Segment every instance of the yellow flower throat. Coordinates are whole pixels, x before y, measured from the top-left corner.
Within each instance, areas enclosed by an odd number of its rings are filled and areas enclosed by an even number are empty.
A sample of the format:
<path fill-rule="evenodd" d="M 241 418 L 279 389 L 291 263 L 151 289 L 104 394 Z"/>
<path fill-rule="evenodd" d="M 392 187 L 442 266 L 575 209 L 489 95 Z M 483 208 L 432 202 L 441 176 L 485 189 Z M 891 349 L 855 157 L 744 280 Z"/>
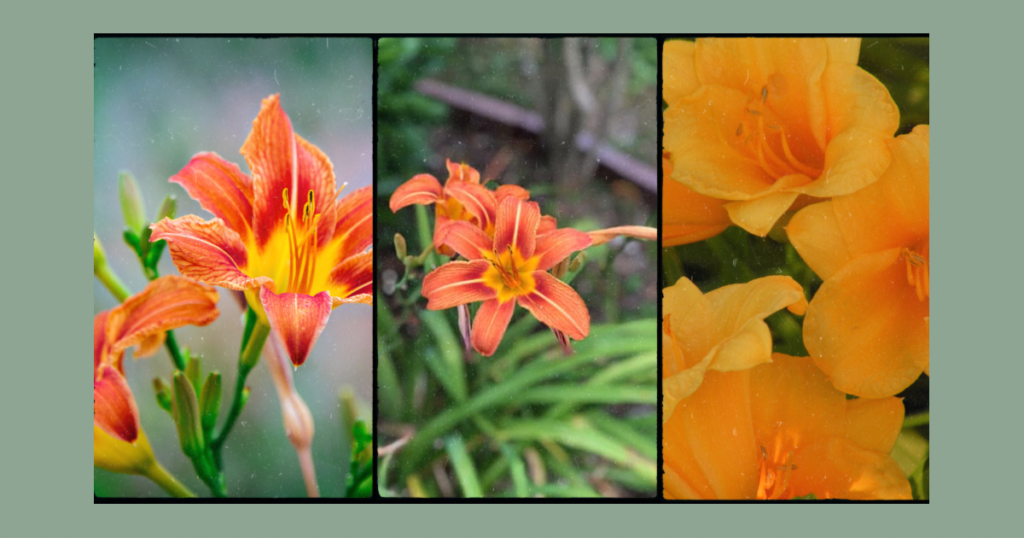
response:
<path fill-rule="evenodd" d="M 758 165 L 770 176 L 776 180 L 787 175 L 802 174 L 812 179 L 818 178 L 823 170 L 805 164 L 795 157 L 788 143 L 788 136 L 782 121 L 767 104 L 769 94 L 768 87 L 764 85 L 759 96 L 751 99 L 746 109 L 747 119 L 740 122 L 735 132 L 735 142 L 755 155 Z M 782 152 L 781 157 L 772 147 L 770 137 L 772 133 L 778 133 Z M 772 122 L 766 125 L 766 115 Z"/>
<path fill-rule="evenodd" d="M 536 286 L 533 274 L 539 263 L 539 257 L 535 256 L 529 259 L 524 259 L 518 250 L 509 245 L 507 252 L 499 253 L 496 249 L 492 249 L 491 256 L 487 257 L 491 265 L 483 275 L 484 283 L 496 291 L 500 302 L 504 302 L 514 297 L 531 293 Z"/>

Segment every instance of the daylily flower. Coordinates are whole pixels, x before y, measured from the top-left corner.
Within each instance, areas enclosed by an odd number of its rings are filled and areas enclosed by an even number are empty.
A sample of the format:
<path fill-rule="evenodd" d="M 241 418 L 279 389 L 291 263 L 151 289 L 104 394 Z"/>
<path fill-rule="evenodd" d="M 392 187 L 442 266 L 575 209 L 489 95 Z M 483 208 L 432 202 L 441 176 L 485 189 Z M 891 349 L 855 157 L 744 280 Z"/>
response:
<path fill-rule="evenodd" d="M 551 230 L 538 235 L 541 218 L 538 204 L 507 195 L 497 209 L 493 238 L 478 227 L 466 222 L 453 222 L 444 227 L 445 235 L 440 241 L 468 260 L 449 262 L 430 273 L 424 279 L 422 293 L 428 300 L 427 309 L 436 310 L 482 301 L 473 323 L 471 338 L 473 346 L 481 355 L 491 356 L 497 348 L 508 325 L 517 301 L 542 322 L 576 340 L 584 339 L 589 332 L 589 314 L 583 301 L 573 289 L 547 272 L 572 252 L 585 248 L 592 243 L 588 234 L 569 228 Z"/>
<path fill-rule="evenodd" d="M 139 422 L 139 414 L 135 400 L 123 374 L 123 358 L 125 350 L 132 346 L 138 346 L 134 358 L 148 357 L 157 351 L 163 343 L 166 331 L 186 325 L 204 326 L 216 319 L 219 313 L 216 307 L 218 296 L 214 289 L 178 276 L 166 276 L 153 281 L 141 292 L 128 298 L 124 303 L 114 309 L 97 314 L 94 319 L 94 462 L 96 466 L 117 472 L 140 472 L 155 461 Z"/>
<path fill-rule="evenodd" d="M 802 315 L 807 306 L 802 287 L 789 276 L 768 276 L 747 283 L 725 286 L 712 291 L 705 295 L 689 280 L 683 277 L 674 285 L 663 290 L 663 317 L 664 347 L 669 350 L 662 353 L 663 375 L 663 421 L 668 421 L 679 402 L 694 393 L 701 385 L 707 372 L 714 371 L 725 372 L 748 369 L 771 360 L 772 338 L 764 318 L 785 307 L 796 315 Z"/>
<path fill-rule="evenodd" d="M 481 185 L 479 172 L 474 168 L 466 164 L 458 164 L 446 159 L 446 166 L 450 174 L 443 187 L 432 174 L 418 174 L 397 188 L 390 198 L 390 209 L 394 212 L 411 204 L 426 205 L 435 205 L 435 224 L 433 242 L 439 253 L 450 256 L 456 252 L 442 242 L 444 228 L 448 223 L 464 221 L 469 222 L 493 237 L 495 222 L 495 212 L 498 202 L 505 197 L 511 196 L 524 200 L 528 199 L 529 193 L 521 187 L 513 185 L 502 185 L 494 192 Z"/>
<path fill-rule="evenodd" d="M 170 181 L 182 185 L 190 195 L 217 218 L 205 222 L 194 214 L 153 224 L 152 241 L 166 239 L 173 261 L 183 275 L 194 280 L 244 292 L 250 306 L 281 336 L 293 365 L 302 365 L 327 322 L 331 309 L 346 303 L 372 304 L 372 230 L 372 194 L 369 186 L 358 190 L 339 200 L 332 162 L 315 146 L 293 132 L 290 120 L 281 107 L 278 94 L 263 100 L 262 107 L 241 150 L 253 174 L 252 179 L 214 153 L 199 153 Z"/>
<path fill-rule="evenodd" d="M 725 201 L 699 194 L 671 179 L 674 169 L 669 152 L 663 152 L 663 174 L 666 179 L 663 183 L 663 194 L 662 207 L 664 236 L 661 246 L 666 247 L 693 243 L 716 236 L 732 224 L 724 207 Z"/>
<path fill-rule="evenodd" d="M 700 194 L 729 201 L 725 206 L 732 221 L 753 234 L 764 236 L 801 195 L 823 198 L 850 194 L 876 181 L 891 161 L 886 141 L 894 135 L 899 123 L 899 111 L 885 87 L 857 65 L 861 39 L 830 38 L 768 39 L 710 39 L 667 41 L 664 50 L 664 93 L 668 108 L 665 113 L 664 148 L 672 153 L 674 168 L 671 178 Z"/>
<path fill-rule="evenodd" d="M 735 372 L 708 372 L 700 389 L 681 401 L 663 430 L 665 497 L 673 499 L 788 499 L 813 495 L 819 499 L 911 499 L 911 486 L 890 453 L 901 431 L 905 411 L 900 398 L 846 400 L 846 395 L 832 387 L 826 377 L 809 358 L 774 354 L 770 363 Z"/>
<path fill-rule="evenodd" d="M 924 125 L 889 142 L 893 162 L 877 182 L 857 192 L 807 207 L 796 214 L 785 230 L 801 256 L 824 281 L 811 302 L 803 328 L 804 343 L 812 357 L 839 390 L 867 398 L 896 395 L 929 370 L 929 242 L 929 127 Z"/>

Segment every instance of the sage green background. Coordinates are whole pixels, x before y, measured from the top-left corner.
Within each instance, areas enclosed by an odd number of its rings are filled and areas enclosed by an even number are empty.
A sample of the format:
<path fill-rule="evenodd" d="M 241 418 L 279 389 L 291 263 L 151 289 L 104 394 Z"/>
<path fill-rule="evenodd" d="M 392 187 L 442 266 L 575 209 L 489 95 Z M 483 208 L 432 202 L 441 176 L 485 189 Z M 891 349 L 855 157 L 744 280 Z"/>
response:
<path fill-rule="evenodd" d="M 1018 24 L 1021 9 L 984 1 L 939 6 L 921 1 L 865 0 L 828 5 L 815 1 L 654 2 L 645 0 L 582 2 L 576 8 L 546 0 L 520 0 L 496 5 L 438 0 L 408 4 L 328 1 L 251 2 L 231 8 L 205 0 L 146 3 L 134 1 L 4 7 L 2 48 L 3 277 L 2 464 L 2 524 L 6 535 L 165 536 L 383 536 L 482 535 L 733 536 L 737 535 L 910 536 L 941 530 L 940 536 L 984 535 L 1019 527 L 1022 438 L 1020 418 L 1022 289 L 1019 273 L 1024 266 L 1020 229 L 1024 184 L 1019 164 L 1022 78 Z M 686 33 L 691 32 L 930 32 L 932 123 L 936 126 L 932 162 L 934 321 L 932 407 L 937 421 L 932 427 L 931 505 L 814 506 L 721 505 L 457 506 L 419 505 L 245 506 L 93 505 L 87 402 L 89 368 L 81 357 L 89 345 L 93 286 L 89 268 L 93 146 L 92 32 L 183 32 L 534 32 Z"/>

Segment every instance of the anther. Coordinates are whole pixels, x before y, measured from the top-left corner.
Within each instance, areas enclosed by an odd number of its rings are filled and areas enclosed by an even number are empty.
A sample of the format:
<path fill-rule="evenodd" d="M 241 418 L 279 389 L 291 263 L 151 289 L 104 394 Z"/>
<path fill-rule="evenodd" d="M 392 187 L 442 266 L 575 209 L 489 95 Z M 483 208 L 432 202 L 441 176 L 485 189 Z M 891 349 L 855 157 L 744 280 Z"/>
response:
<path fill-rule="evenodd" d="M 762 103 L 766 103 L 768 92 L 767 86 L 766 85 L 762 88 L 761 95 L 762 99 Z"/>

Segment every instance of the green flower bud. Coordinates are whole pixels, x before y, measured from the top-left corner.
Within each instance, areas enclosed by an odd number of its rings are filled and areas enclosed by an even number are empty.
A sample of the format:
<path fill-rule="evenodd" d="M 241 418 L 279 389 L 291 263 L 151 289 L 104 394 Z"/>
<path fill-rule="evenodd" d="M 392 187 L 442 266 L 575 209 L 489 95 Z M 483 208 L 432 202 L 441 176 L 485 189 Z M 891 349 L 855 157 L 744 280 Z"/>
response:
<path fill-rule="evenodd" d="M 396 233 L 394 237 L 395 251 L 398 259 L 403 260 L 406 258 L 407 252 L 407 246 L 405 238 L 400 233 Z"/>
<path fill-rule="evenodd" d="M 159 406 L 168 412 L 172 412 L 172 403 L 171 390 L 164 380 L 160 377 L 153 378 L 153 385 L 156 395 L 156 399 Z"/>
<path fill-rule="evenodd" d="M 222 391 L 221 374 L 215 371 L 210 373 L 207 377 L 200 394 L 199 401 L 199 406 L 202 416 L 201 420 L 202 428 L 205 434 L 212 432 L 217 420 L 220 408 Z"/>
<path fill-rule="evenodd" d="M 119 189 L 120 201 L 125 222 L 129 229 L 138 234 L 147 223 L 145 215 L 145 208 L 141 191 L 135 180 L 130 173 L 125 171 L 120 173 L 119 178 Z"/>
<path fill-rule="evenodd" d="M 97 236 L 94 231 L 94 274 L 99 272 L 101 268 L 106 265 L 106 261 L 105 252 Z"/>
<path fill-rule="evenodd" d="M 201 365 L 200 356 L 191 356 L 186 363 L 184 372 L 191 384 L 195 387 L 200 386 L 202 378 Z"/>
<path fill-rule="evenodd" d="M 190 459 L 197 460 L 205 450 L 205 443 L 202 430 L 198 403 L 195 392 L 191 384 L 182 372 L 176 371 L 173 377 L 173 416 L 176 423 L 180 442 L 183 451 Z"/>
<path fill-rule="evenodd" d="M 160 206 L 154 222 L 159 222 L 165 218 L 174 219 L 176 215 L 176 197 L 173 195 L 167 195 L 162 202 Z"/>

